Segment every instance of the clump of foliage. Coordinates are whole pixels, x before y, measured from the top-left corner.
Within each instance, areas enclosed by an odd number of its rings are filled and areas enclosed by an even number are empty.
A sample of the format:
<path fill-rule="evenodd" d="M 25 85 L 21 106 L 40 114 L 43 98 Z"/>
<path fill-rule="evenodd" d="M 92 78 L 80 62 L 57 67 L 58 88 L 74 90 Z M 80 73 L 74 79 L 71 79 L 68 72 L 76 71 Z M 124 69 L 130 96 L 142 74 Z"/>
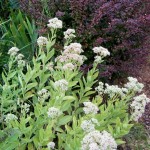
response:
<path fill-rule="evenodd" d="M 127 136 L 125 136 L 126 142 L 127 142 L 126 146 L 130 147 L 132 149 L 143 149 L 147 150 L 150 149 L 150 141 L 148 137 L 149 137 L 149 133 L 148 132 L 141 124 L 138 124 L 136 125 L 132 128 Z"/>
<path fill-rule="evenodd" d="M 10 56 L 8 64 L 8 69 L 3 71 L 2 76 L 3 80 L 0 85 L 0 104 L 1 108 L 0 133 L 0 149 L 5 149 L 10 150 L 14 149 L 29 150 L 33 149 L 49 150 L 47 149 L 84 150 L 91 150 L 94 148 L 98 150 L 117 149 L 117 145 L 123 144 L 122 136 L 128 134 L 135 121 L 139 119 L 144 110 L 146 104 L 150 101 L 144 94 L 134 97 L 137 92 L 142 92 L 143 84 L 139 83 L 136 78 L 129 77 L 129 82 L 124 85 L 124 88 L 120 88 L 116 85 L 111 86 L 98 81 L 97 79 L 98 75 L 97 65 L 103 62 L 106 56 L 110 55 L 109 51 L 102 47 L 97 47 L 93 48 L 94 53 L 96 53 L 95 59 L 92 67 L 84 77 L 83 73 L 80 71 L 80 67 L 83 63 L 86 57 L 80 54 L 83 52 L 81 44 L 77 43 L 72 43 L 74 36 L 74 30 L 68 30 L 64 32 L 65 38 L 64 49 L 58 57 L 54 57 L 55 50 L 54 45 L 56 41 L 56 34 L 59 28 L 62 28 L 62 22 L 56 18 L 49 20 L 48 28 L 50 28 L 50 32 L 48 38 L 44 37 L 39 37 L 37 43 L 39 47 L 32 59 L 31 63 L 26 61 L 20 51 L 17 47 L 13 47 L 7 52 Z M 99 82 L 99 84 L 95 90 L 93 86 Z"/>
<path fill-rule="evenodd" d="M 2 68 L 6 66 L 8 59 L 8 54 L 7 56 L 8 49 L 14 45 L 17 45 L 21 52 L 25 55 L 26 59 L 31 59 L 32 55 L 33 56 L 36 45 L 36 42 L 38 34 L 37 31 L 34 21 L 30 21 L 28 17 L 19 11 L 14 11 L 16 12 L 11 12 L 10 16 L 9 14 L 9 19 L 5 20 L 3 18 L 0 22 L 0 36 L 1 34 L 0 41 L 0 54 L 1 52 L 0 59 L 0 73 L 2 72 Z"/>
<path fill-rule="evenodd" d="M 91 50 L 92 47 L 101 45 L 107 48 L 111 51 L 111 59 L 106 63 L 111 65 L 107 69 L 105 76 L 109 76 L 114 72 L 124 72 L 128 71 L 133 72 L 133 68 L 135 68 L 134 72 L 139 70 L 132 66 L 143 64 L 145 62 L 146 58 L 149 48 L 148 42 L 150 21 L 149 2 L 148 0 L 132 0 L 134 1 L 126 0 L 112 0 L 108 1 L 102 0 L 73 0 L 43 1 L 39 1 L 29 0 L 27 1 L 21 1 L 20 3 L 21 9 L 30 15 L 34 18 L 38 19 L 38 24 L 40 25 L 47 20 L 47 16 L 56 16 L 62 19 L 64 23 L 64 28 L 73 27 L 78 33 L 78 39 L 82 44 L 86 50 L 85 49 L 85 54 L 89 59 L 90 62 L 93 58 L 93 53 Z M 39 34 L 43 34 L 47 27 L 41 29 Z"/>
<path fill-rule="evenodd" d="M 30 21 L 28 17 L 19 11 L 15 12 L 10 14 L 12 15 L 9 16 L 9 20 L 3 23 L 3 21 L 1 28 L 3 35 L 1 39 L 1 41 L 7 42 L 11 47 L 16 44 L 21 50 L 24 55 L 28 58 L 32 56 L 34 52 L 35 48 L 35 44 L 38 36 L 36 27 L 34 21 Z"/>
<path fill-rule="evenodd" d="M 13 9 L 18 9 L 19 7 L 19 1 L 17 0 L 0 0 L 0 18 L 7 19 L 5 18 L 9 18 L 8 17 L 12 10 L 13 12 Z"/>

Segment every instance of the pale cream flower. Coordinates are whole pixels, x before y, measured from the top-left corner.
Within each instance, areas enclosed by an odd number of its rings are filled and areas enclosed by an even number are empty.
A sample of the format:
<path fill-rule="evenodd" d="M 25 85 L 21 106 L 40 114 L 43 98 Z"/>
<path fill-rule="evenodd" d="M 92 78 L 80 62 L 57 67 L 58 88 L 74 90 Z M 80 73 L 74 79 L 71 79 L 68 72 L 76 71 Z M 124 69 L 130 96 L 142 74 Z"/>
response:
<path fill-rule="evenodd" d="M 40 36 L 37 40 L 38 47 L 39 46 L 43 46 L 47 44 L 48 40 L 46 37 Z"/>
<path fill-rule="evenodd" d="M 72 63 L 68 63 L 63 66 L 63 70 L 74 70 L 75 69 L 75 65 L 72 64 Z"/>
<path fill-rule="evenodd" d="M 11 56 L 16 56 L 19 50 L 17 47 L 11 47 L 13 48 L 9 49 L 8 54 Z"/>
<path fill-rule="evenodd" d="M 66 29 L 68 30 L 64 32 L 64 38 L 66 39 L 70 39 L 76 37 L 74 34 L 75 34 L 75 30 L 73 29 Z"/>
<path fill-rule="evenodd" d="M 50 107 L 48 110 L 47 115 L 48 113 L 48 117 L 54 119 L 60 116 L 62 113 L 59 109 L 54 107 Z"/>
<path fill-rule="evenodd" d="M 95 130 L 93 131 L 92 131 L 85 135 L 82 141 L 81 142 L 81 150 L 117 150 L 117 144 L 115 140 L 111 135 L 111 134 L 106 131 L 98 132 L 100 131 Z"/>
<path fill-rule="evenodd" d="M 47 145 L 48 149 L 54 149 L 55 147 L 55 143 L 53 142 L 49 142 Z"/>
<path fill-rule="evenodd" d="M 86 115 L 87 114 L 97 114 L 99 110 L 99 109 L 96 105 L 91 102 L 84 102 L 83 105 L 84 103 L 84 108 L 83 109 Z"/>
<path fill-rule="evenodd" d="M 61 80 L 56 81 L 54 84 L 55 87 L 63 91 L 67 91 L 68 89 L 68 84 L 69 84 L 65 79 L 61 79 Z"/>
<path fill-rule="evenodd" d="M 62 28 L 62 21 L 55 17 L 56 18 L 50 19 L 48 22 L 50 23 L 46 25 L 50 28 L 58 29 L 56 28 Z"/>
<path fill-rule="evenodd" d="M 111 54 L 109 53 L 111 52 L 107 51 L 109 50 L 101 46 L 99 47 L 94 47 L 93 49 L 94 53 L 98 54 L 103 57 L 105 57 Z"/>
<path fill-rule="evenodd" d="M 16 115 L 10 113 L 6 115 L 5 121 L 8 123 L 12 120 L 17 120 L 18 119 Z"/>

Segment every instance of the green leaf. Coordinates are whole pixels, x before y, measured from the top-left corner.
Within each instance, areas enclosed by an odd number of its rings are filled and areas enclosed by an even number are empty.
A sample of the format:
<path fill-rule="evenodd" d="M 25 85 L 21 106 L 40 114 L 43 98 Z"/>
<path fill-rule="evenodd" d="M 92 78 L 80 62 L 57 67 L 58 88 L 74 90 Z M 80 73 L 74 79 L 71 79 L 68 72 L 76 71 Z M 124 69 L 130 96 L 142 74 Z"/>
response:
<path fill-rule="evenodd" d="M 69 100 L 73 101 L 77 99 L 73 96 L 66 96 L 62 99 L 64 100 L 68 100 L 71 101 Z"/>
<path fill-rule="evenodd" d="M 61 127 L 56 127 L 56 129 L 55 130 L 62 133 L 65 131 L 60 128 Z"/>
<path fill-rule="evenodd" d="M 86 92 L 87 93 L 83 96 L 89 96 L 97 92 L 95 91 L 90 91 Z"/>
<path fill-rule="evenodd" d="M 28 143 L 28 150 L 34 150 L 34 147 L 32 143 Z"/>
<path fill-rule="evenodd" d="M 15 76 L 16 72 L 15 70 L 14 72 L 13 72 L 8 75 L 7 80 L 9 80 Z"/>
<path fill-rule="evenodd" d="M 78 82 L 79 81 L 71 81 L 70 83 L 69 81 L 69 86 L 67 87 L 72 87 L 76 85 Z"/>
<path fill-rule="evenodd" d="M 64 125 L 71 121 L 72 118 L 73 117 L 68 115 L 66 116 L 61 117 L 58 121 L 58 126 Z"/>
<path fill-rule="evenodd" d="M 51 51 L 47 53 L 47 56 L 46 63 L 52 58 L 55 52 L 53 48 Z"/>
<path fill-rule="evenodd" d="M 46 47 L 48 52 L 51 48 L 55 43 L 55 40 L 51 41 L 48 41 Z"/>
<path fill-rule="evenodd" d="M 112 136 L 113 134 L 113 127 L 110 125 L 108 125 L 108 129 L 111 134 Z"/>
<path fill-rule="evenodd" d="M 37 86 L 37 82 L 33 82 L 35 83 L 29 83 L 26 88 L 26 91 L 28 91 Z"/>
<path fill-rule="evenodd" d="M 117 145 L 125 144 L 127 142 L 120 140 L 122 139 L 117 139 L 116 141 Z"/>
<path fill-rule="evenodd" d="M 71 106 L 70 102 L 71 104 L 71 101 L 66 101 L 62 104 L 61 109 L 63 111 L 67 111 Z"/>

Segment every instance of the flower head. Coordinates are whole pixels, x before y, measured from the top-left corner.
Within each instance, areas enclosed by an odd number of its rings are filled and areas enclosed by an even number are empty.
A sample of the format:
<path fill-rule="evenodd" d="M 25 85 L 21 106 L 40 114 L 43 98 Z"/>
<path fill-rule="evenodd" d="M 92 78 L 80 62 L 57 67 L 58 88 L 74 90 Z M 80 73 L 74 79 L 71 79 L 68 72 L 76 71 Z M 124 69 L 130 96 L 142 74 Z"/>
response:
<path fill-rule="evenodd" d="M 63 79 L 56 81 L 54 84 L 54 85 L 57 89 L 58 88 L 63 91 L 67 91 L 68 89 L 68 82 L 64 79 Z"/>
<path fill-rule="evenodd" d="M 63 70 L 71 70 L 75 69 L 75 65 L 72 64 L 72 63 L 68 63 L 63 66 Z"/>
<path fill-rule="evenodd" d="M 26 62 L 24 60 L 20 59 L 19 61 L 18 59 L 18 67 L 20 68 L 25 66 Z"/>
<path fill-rule="evenodd" d="M 82 120 L 81 127 L 84 131 L 85 132 L 90 132 L 95 130 L 95 125 L 99 125 L 98 120 L 94 118 L 93 118 L 89 120 L 85 120 L 83 122 Z"/>
<path fill-rule="evenodd" d="M 47 115 L 48 113 L 48 117 L 54 119 L 60 116 L 62 113 L 59 109 L 54 107 L 50 107 L 48 110 Z"/>
<path fill-rule="evenodd" d="M 130 105 L 132 110 L 132 114 L 131 118 L 135 121 L 139 121 L 138 120 L 142 115 L 144 113 L 146 104 L 150 102 L 150 99 L 148 98 L 147 97 L 145 94 L 142 94 L 133 98 L 134 99 Z"/>
<path fill-rule="evenodd" d="M 62 21 L 57 18 L 52 18 L 54 19 L 50 19 L 48 22 L 50 23 L 46 25 L 48 26 L 48 27 L 56 29 L 58 28 L 62 28 Z"/>
<path fill-rule="evenodd" d="M 75 34 L 75 30 L 73 29 L 66 29 L 68 30 L 64 32 L 64 38 L 66 39 L 70 39 L 76 37 L 74 34 Z"/>
<path fill-rule="evenodd" d="M 72 43 L 69 45 L 64 47 L 64 52 L 62 53 L 67 53 L 80 54 L 82 51 L 83 53 L 82 47 L 80 43 Z"/>
<path fill-rule="evenodd" d="M 98 114 L 96 113 L 100 110 L 99 109 L 96 105 L 91 102 L 84 102 L 83 105 L 84 103 L 84 108 L 83 109 L 86 115 L 87 114 Z"/>
<path fill-rule="evenodd" d="M 104 93 L 109 95 L 111 98 L 116 95 L 121 96 L 121 97 L 125 96 L 126 92 L 128 92 L 128 90 L 127 89 L 118 87 L 118 85 L 114 85 L 104 84 L 106 85 L 106 89 L 105 89 Z"/>
<path fill-rule="evenodd" d="M 39 46 L 43 46 L 47 44 L 48 40 L 46 37 L 40 36 L 37 40 L 38 47 Z"/>
<path fill-rule="evenodd" d="M 24 57 L 24 55 L 22 54 L 18 54 L 17 56 L 17 60 L 22 60 Z"/>
<path fill-rule="evenodd" d="M 55 63 L 51 62 L 47 64 L 46 69 L 51 71 L 55 70 L 53 69 L 54 65 L 54 64 Z"/>
<path fill-rule="evenodd" d="M 97 94 L 101 94 L 100 95 L 104 92 L 104 83 L 100 82 L 99 81 L 99 86 L 94 89 L 99 93 Z"/>
<path fill-rule="evenodd" d="M 108 49 L 105 48 L 101 46 L 99 47 L 94 47 L 93 49 L 94 53 L 98 54 L 102 57 L 105 57 L 111 54 L 110 53 L 108 50 Z"/>
<path fill-rule="evenodd" d="M 141 82 L 140 84 L 137 79 L 132 77 L 128 77 L 129 82 L 128 82 L 124 85 L 125 87 L 126 88 L 131 91 L 137 92 L 141 92 L 144 86 Z"/>
<path fill-rule="evenodd" d="M 97 143 L 93 143 L 89 144 L 89 150 L 99 150 L 99 147 Z"/>
<path fill-rule="evenodd" d="M 82 147 L 81 145 L 81 150 L 117 150 L 117 145 L 113 137 L 106 131 L 98 132 L 100 131 L 95 130 L 91 132 L 90 132 L 84 136 L 84 137 L 81 143 Z"/>
<path fill-rule="evenodd" d="M 12 114 L 7 114 L 5 120 L 8 124 L 11 120 L 17 120 L 18 119 L 16 115 Z"/>
<path fill-rule="evenodd" d="M 55 143 L 53 142 L 49 142 L 47 145 L 48 149 L 54 149 L 55 145 Z"/>
<path fill-rule="evenodd" d="M 50 94 L 47 89 L 43 89 L 41 90 L 37 93 L 38 95 L 38 100 L 41 101 L 45 101 L 47 99 L 49 99 L 47 98 L 51 95 Z"/>
<path fill-rule="evenodd" d="M 21 108 L 27 113 L 28 113 L 30 109 L 30 105 L 26 103 L 25 102 L 22 106 L 21 104 Z"/>
<path fill-rule="evenodd" d="M 63 50 L 62 55 L 58 56 L 55 60 L 56 62 L 65 63 L 72 63 L 78 66 L 79 64 L 79 66 L 83 64 L 84 60 L 86 60 L 86 57 L 83 55 L 79 55 L 83 52 L 82 47 L 80 43 L 72 43 L 69 45 L 64 47 L 64 52 Z"/>
<path fill-rule="evenodd" d="M 102 57 L 100 56 L 95 56 L 94 59 L 96 60 L 93 60 L 97 63 L 101 63 L 102 61 Z"/>
<path fill-rule="evenodd" d="M 13 48 L 9 49 L 8 54 L 11 56 L 16 56 L 19 50 L 17 47 L 11 47 Z"/>
<path fill-rule="evenodd" d="M 61 55 L 56 58 L 55 60 L 56 62 L 67 63 L 74 63 L 78 65 L 82 65 L 84 61 L 84 57 L 83 56 L 78 54 L 67 53 L 62 55 Z"/>

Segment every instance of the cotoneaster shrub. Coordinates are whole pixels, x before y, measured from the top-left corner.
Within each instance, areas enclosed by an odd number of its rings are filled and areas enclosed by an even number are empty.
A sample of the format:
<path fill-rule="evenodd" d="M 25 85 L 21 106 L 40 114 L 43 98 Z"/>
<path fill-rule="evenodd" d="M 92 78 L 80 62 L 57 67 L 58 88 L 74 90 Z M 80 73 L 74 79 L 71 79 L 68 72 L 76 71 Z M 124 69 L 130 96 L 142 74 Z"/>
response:
<path fill-rule="evenodd" d="M 64 34 L 65 40 L 64 47 L 59 56 L 54 57 L 55 50 L 54 47 L 58 30 L 62 28 L 62 21 L 57 19 L 59 18 L 49 19 L 48 27 L 50 28 L 50 32 L 48 38 L 40 36 L 37 40 L 38 48 L 33 57 L 31 63 L 27 62 L 17 47 L 13 47 L 7 52 L 10 56 L 8 64 L 8 70 L 3 70 L 2 77 L 3 80 L 0 85 L 0 104 L 1 108 L 0 133 L 0 149 L 4 149 L 11 150 L 15 149 L 24 150 L 53 150 L 51 149 L 60 150 L 62 149 L 67 150 L 109 150 L 107 149 L 116 150 L 117 146 L 125 142 L 121 139 L 124 135 L 128 134 L 131 128 L 139 119 L 144 111 L 146 104 L 150 102 L 150 99 L 147 98 L 145 94 L 133 97 L 142 91 L 143 84 L 138 82 L 136 78 L 129 77 L 127 82 L 122 89 L 116 85 L 111 85 L 105 84 L 97 80 L 98 74 L 97 64 L 104 62 L 104 60 L 110 53 L 106 48 L 100 47 L 94 47 L 93 50 L 96 56 L 95 56 L 92 68 L 88 70 L 88 73 L 84 76 L 79 67 L 84 63 L 85 57 L 82 53 L 83 49 L 80 43 L 74 43 L 72 38 L 74 38 L 75 30 L 69 28 Z M 94 85 L 98 85 L 98 86 L 94 89 Z"/>
<path fill-rule="evenodd" d="M 107 63 L 110 67 L 106 67 L 106 71 L 104 72 L 104 76 L 110 76 L 114 73 L 120 74 L 121 72 L 126 73 L 126 72 L 131 73 L 135 72 L 135 75 L 138 71 L 140 65 L 146 63 L 146 57 L 150 48 L 148 42 L 150 21 L 149 0 L 75 0 L 41 1 L 37 1 L 32 0 L 28 1 L 21 1 L 20 4 L 22 10 L 27 13 L 32 17 L 38 19 L 37 24 L 41 25 L 43 23 L 47 21 L 47 17 L 51 16 L 53 17 L 56 16 L 62 19 L 64 23 L 64 31 L 69 27 L 73 27 L 78 33 L 77 38 L 82 44 L 85 50 L 85 54 L 89 59 L 88 64 L 92 60 L 94 56 L 91 50 L 93 46 L 97 46 L 101 45 L 107 48 L 111 51 L 111 57 Z M 46 29 L 42 25 L 42 29 L 38 33 L 43 34 Z M 48 16 L 47 13 L 50 12 Z M 135 67 L 133 66 L 139 66 L 139 67 Z"/>

